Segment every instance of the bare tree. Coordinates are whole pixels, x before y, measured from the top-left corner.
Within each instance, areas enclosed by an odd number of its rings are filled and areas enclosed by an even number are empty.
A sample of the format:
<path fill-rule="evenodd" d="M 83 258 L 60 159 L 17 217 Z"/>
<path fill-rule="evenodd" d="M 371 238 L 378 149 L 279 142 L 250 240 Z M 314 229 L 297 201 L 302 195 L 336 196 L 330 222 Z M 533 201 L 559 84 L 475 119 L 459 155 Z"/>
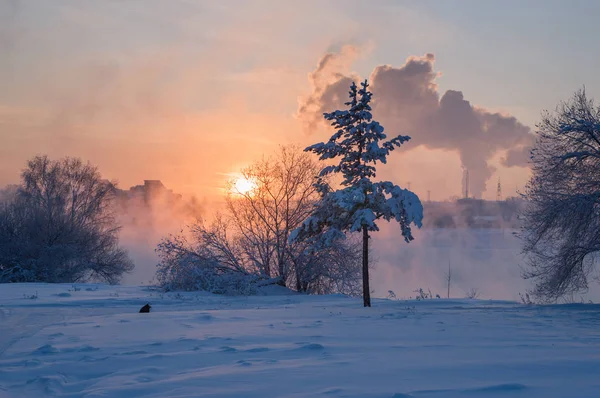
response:
<path fill-rule="evenodd" d="M 280 276 L 284 284 L 292 278 L 296 280 L 296 288 L 300 290 L 300 272 L 299 267 L 292 268 L 292 258 L 297 248 L 288 239 L 290 232 L 302 222 L 311 212 L 313 202 L 319 198 L 314 185 L 315 178 L 319 171 L 316 162 L 295 146 L 281 146 L 276 156 L 260 160 L 242 171 L 243 178 L 255 184 L 255 189 L 244 192 L 238 192 L 233 184 L 226 199 L 228 208 L 236 228 L 247 243 L 248 253 L 262 267 L 264 274 Z M 295 271 L 295 275 L 290 274 Z"/>
<path fill-rule="evenodd" d="M 586 290 L 588 286 L 588 276 L 594 268 L 597 254 L 600 250 L 600 108 L 595 107 L 593 101 L 588 99 L 584 90 L 580 90 L 567 102 L 561 103 L 554 113 L 545 112 L 537 129 L 537 141 L 531 155 L 532 165 L 532 176 L 523 195 L 529 201 L 523 214 L 524 223 L 521 235 L 528 260 L 528 266 L 524 273 L 525 278 L 532 278 L 536 284 L 533 294 L 538 300 L 555 301 L 559 298 L 572 293 Z"/>
<path fill-rule="evenodd" d="M 450 288 L 452 276 L 452 272 L 450 264 L 450 260 L 448 263 L 448 271 L 445 276 L 446 277 L 447 285 L 447 297 L 449 300 L 450 292 Z"/>
<path fill-rule="evenodd" d="M 118 225 L 116 225 L 111 203 L 115 184 L 102 180 L 95 166 L 83 163 L 80 159 L 69 158 L 53 161 L 44 156 L 38 156 L 29 161 L 22 175 L 22 183 L 4 204 L 0 214 L 0 281 L 26 281 L 71 282 L 91 280 L 102 280 L 116 284 L 124 272 L 132 271 L 133 265 L 126 252 L 118 246 Z"/>
<path fill-rule="evenodd" d="M 219 216 L 216 222 L 207 226 L 201 221 L 191 226 L 192 244 L 182 245 L 183 241 L 172 237 L 162 242 L 158 249 L 162 253 L 181 253 L 181 259 L 202 259 L 197 266 L 207 270 L 207 264 L 212 264 L 215 271 L 218 266 L 227 266 L 229 273 L 256 275 L 258 280 L 276 281 L 280 284 L 301 292 L 318 293 L 356 293 L 355 285 L 358 253 L 355 249 L 355 241 L 339 242 L 331 247 L 317 247 L 312 240 L 289 241 L 289 235 L 311 212 L 316 201 L 320 199 L 314 184 L 318 171 L 317 163 L 295 146 L 282 146 L 275 156 L 261 159 L 242 171 L 243 178 L 252 185 L 252 189 L 239 190 L 235 181 L 230 182 L 226 202 L 226 214 Z M 163 259 L 159 265 L 159 272 L 169 264 Z M 187 251 L 192 251 L 195 255 L 183 255 Z M 180 246 L 181 250 L 174 250 L 174 246 Z"/>
<path fill-rule="evenodd" d="M 263 280 L 260 273 L 244 255 L 244 248 L 239 244 L 239 240 L 228 236 L 229 225 L 223 217 L 217 216 L 214 222 L 206 227 L 200 220 L 191 227 L 189 237 L 183 234 L 173 235 L 162 240 L 156 249 L 160 258 L 157 274 L 157 278 L 160 285 L 167 290 L 203 290 L 223 294 L 248 294 L 252 293 L 256 283 Z"/>

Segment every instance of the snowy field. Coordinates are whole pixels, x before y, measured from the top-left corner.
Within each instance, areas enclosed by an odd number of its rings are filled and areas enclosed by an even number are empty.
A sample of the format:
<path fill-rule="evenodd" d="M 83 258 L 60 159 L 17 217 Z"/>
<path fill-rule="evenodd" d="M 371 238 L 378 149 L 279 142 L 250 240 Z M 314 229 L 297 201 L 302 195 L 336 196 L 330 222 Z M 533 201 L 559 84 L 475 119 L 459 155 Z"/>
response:
<path fill-rule="evenodd" d="M 600 397 L 600 305 L 526 306 L 508 301 L 456 300 L 399 301 L 375 300 L 373 309 L 362 308 L 360 300 L 337 296 L 268 295 L 257 297 L 222 297 L 199 293 L 165 294 L 143 287 L 81 285 L 14 284 L 0 286 L 0 397 L 84 396 L 95 397 L 403 397 Z M 150 314 L 137 313 L 147 301 L 154 306 Z"/>

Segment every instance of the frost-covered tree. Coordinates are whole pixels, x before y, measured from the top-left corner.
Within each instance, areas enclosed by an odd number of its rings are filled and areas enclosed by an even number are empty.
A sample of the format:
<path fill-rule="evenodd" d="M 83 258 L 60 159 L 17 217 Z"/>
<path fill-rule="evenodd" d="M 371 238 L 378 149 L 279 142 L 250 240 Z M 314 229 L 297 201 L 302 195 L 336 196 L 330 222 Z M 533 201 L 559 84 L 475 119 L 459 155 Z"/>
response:
<path fill-rule="evenodd" d="M 595 107 L 593 101 L 588 99 L 584 90 L 579 90 L 569 101 L 561 103 L 554 113 L 545 112 L 537 128 L 537 140 L 531 153 L 532 175 L 524 193 L 527 203 L 522 217 L 524 222 L 521 234 L 528 263 L 524 276 L 535 281 L 534 296 L 541 301 L 555 301 L 560 297 L 587 289 L 589 275 L 595 266 L 600 248 L 600 107 Z"/>
<path fill-rule="evenodd" d="M 346 232 L 362 232 L 363 244 L 362 269 L 364 306 L 371 306 L 369 284 L 369 231 L 379 231 L 376 221 L 380 219 L 397 221 L 400 225 L 404 239 L 407 243 L 414 239 L 411 230 L 411 223 L 421 228 L 423 215 L 422 205 L 417 195 L 390 182 L 374 182 L 377 161 L 384 164 L 389 153 L 411 138 L 400 135 L 387 141 L 383 126 L 372 118 L 370 102 L 372 95 L 365 79 L 359 90 L 354 82 L 351 86 L 349 94 L 351 100 L 345 104 L 348 108 L 323 115 L 337 131 L 326 143 L 319 143 L 304 149 L 319 155 L 319 159 L 325 161 L 337 159 L 337 164 L 329 165 L 323 168 L 315 185 L 323 199 L 317 203 L 312 214 L 291 236 L 292 240 L 314 237 L 326 245 L 338 239 L 343 239 Z M 335 190 L 331 187 L 328 177 L 335 172 L 343 177 L 340 188 Z"/>
<path fill-rule="evenodd" d="M 112 203 L 114 184 L 103 180 L 95 167 L 84 163 L 79 159 L 69 158 L 53 161 L 44 156 L 37 156 L 30 160 L 22 174 L 22 184 L 6 192 L 0 206 L 0 282 L 28 282 L 33 281 L 56 282 L 77 282 L 89 280 L 101 280 L 111 283 L 118 283 L 123 273 L 133 270 L 133 264 L 126 252 L 118 244 L 119 227 L 115 220 Z"/>

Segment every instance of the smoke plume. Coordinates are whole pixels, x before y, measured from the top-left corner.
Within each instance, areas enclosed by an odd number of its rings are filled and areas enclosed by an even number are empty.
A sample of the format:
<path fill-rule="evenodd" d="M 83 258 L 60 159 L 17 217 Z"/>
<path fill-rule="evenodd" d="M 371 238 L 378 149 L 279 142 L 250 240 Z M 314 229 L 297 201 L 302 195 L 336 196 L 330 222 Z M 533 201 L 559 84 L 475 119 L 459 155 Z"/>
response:
<path fill-rule="evenodd" d="M 449 150 L 458 153 L 463 167 L 469 171 L 470 193 L 479 198 L 486 189 L 486 182 L 493 174 L 494 168 L 489 161 L 498 153 L 503 154 L 502 165 L 508 167 L 527 167 L 528 154 L 534 138 L 530 128 L 522 124 L 512 116 L 491 112 L 466 100 L 460 90 L 449 90 L 441 94 L 435 81 L 439 74 L 434 70 L 435 57 L 433 53 L 408 58 L 404 64 L 398 67 L 379 65 L 370 73 L 369 80 L 373 94 L 373 116 L 384 125 L 389 135 L 404 134 L 410 135 L 412 139 L 402 150 L 407 150 L 421 146 L 431 149 Z M 359 76 L 348 71 L 350 65 L 359 50 L 347 45 L 338 53 L 328 53 L 320 60 L 316 69 L 309 76 L 313 92 L 301 101 L 297 115 L 309 131 L 315 131 L 323 122 L 322 114 L 343 107 L 343 103 L 347 101 L 350 82 L 359 80 Z"/>

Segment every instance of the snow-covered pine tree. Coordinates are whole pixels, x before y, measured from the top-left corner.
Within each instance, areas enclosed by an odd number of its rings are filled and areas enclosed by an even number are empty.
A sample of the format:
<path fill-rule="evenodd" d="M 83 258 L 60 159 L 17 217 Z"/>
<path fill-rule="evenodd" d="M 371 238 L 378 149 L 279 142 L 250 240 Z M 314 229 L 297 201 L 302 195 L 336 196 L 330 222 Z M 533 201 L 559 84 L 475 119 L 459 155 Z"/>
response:
<path fill-rule="evenodd" d="M 402 235 L 407 243 L 414 239 L 411 230 L 411 223 L 421 228 L 423 215 L 422 205 L 417 195 L 390 182 L 372 182 L 376 175 L 376 162 L 386 163 L 387 155 L 394 149 L 410 139 L 410 137 L 400 135 L 387 141 L 383 126 L 372 118 L 370 103 L 372 95 L 365 79 L 359 91 L 355 83 L 351 85 L 349 93 L 350 101 L 344 104 L 350 109 L 325 113 L 324 116 L 337 130 L 327 143 L 319 143 L 304 149 L 320 155 L 320 160 L 339 159 L 337 164 L 324 167 L 320 173 L 316 185 L 322 197 L 309 218 L 291 234 L 290 239 L 318 238 L 320 244 L 328 245 L 337 239 L 345 239 L 345 232 L 363 232 L 363 289 L 364 307 L 371 306 L 369 285 L 368 250 L 369 231 L 379 231 L 376 220 L 381 219 L 388 221 L 394 219 L 400 224 Z M 327 177 L 333 173 L 340 173 L 343 178 L 340 188 L 336 190 L 332 188 Z"/>

